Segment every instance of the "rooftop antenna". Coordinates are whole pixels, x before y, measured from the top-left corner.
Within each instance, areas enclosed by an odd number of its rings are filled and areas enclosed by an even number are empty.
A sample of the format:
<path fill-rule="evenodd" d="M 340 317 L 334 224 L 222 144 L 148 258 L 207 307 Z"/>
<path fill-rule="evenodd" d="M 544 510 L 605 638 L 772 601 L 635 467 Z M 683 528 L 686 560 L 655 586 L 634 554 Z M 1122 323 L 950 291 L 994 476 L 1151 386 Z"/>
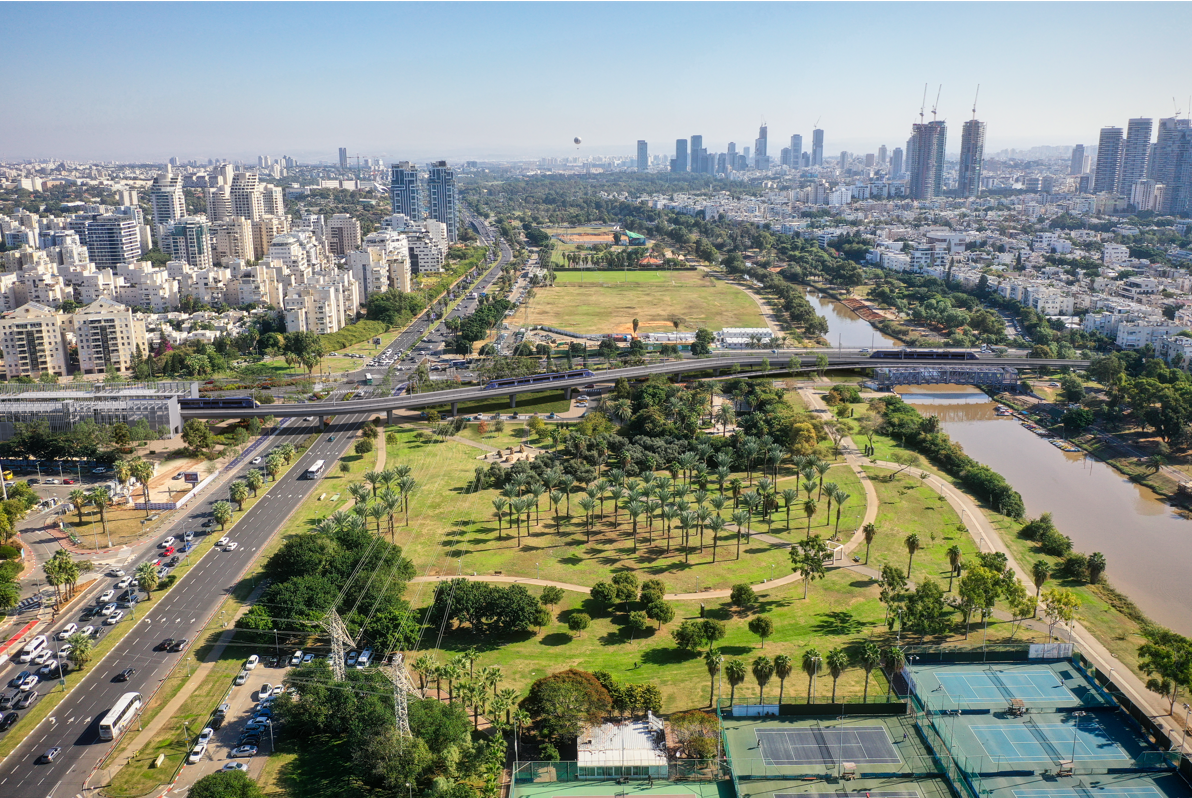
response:
<path fill-rule="evenodd" d="M 937 97 L 934 105 L 932 110 L 933 118 L 933 122 L 937 121 L 936 120 L 937 111 L 940 94 L 942 91 L 942 85 L 941 83 L 937 92 Z"/>
<path fill-rule="evenodd" d="M 973 120 L 976 120 L 976 114 L 977 100 L 979 96 L 979 85 L 978 83 L 976 94 L 975 93 L 973 108 L 972 107 Z"/>
<path fill-rule="evenodd" d="M 920 115 L 920 124 L 924 123 L 925 106 L 927 89 L 927 83 L 925 83 L 924 90 L 923 98 L 921 106 Z"/>

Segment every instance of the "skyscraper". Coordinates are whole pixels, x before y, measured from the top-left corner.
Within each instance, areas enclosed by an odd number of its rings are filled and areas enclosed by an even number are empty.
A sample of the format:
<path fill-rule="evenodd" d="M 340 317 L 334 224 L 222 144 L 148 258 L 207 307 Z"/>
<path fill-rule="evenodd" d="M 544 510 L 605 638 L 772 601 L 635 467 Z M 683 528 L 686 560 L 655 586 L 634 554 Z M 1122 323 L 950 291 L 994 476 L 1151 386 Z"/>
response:
<path fill-rule="evenodd" d="M 736 143 L 730 141 L 727 146 L 726 163 L 729 171 L 737 170 L 737 152 Z"/>
<path fill-rule="evenodd" d="M 791 156 L 791 163 L 792 167 L 797 169 L 802 166 L 803 145 L 802 136 L 797 134 L 791 136 L 790 142 Z"/>
<path fill-rule="evenodd" d="M 1163 213 L 1185 216 L 1192 214 L 1192 128 L 1186 124 L 1177 127 L 1173 125 L 1168 135 L 1168 160 L 1163 164 L 1168 181 L 1165 187 L 1161 208 Z M 1187 122 L 1187 120 L 1174 120 L 1178 122 Z"/>
<path fill-rule="evenodd" d="M 1085 149 L 1083 144 L 1078 144 L 1073 147 L 1070 164 L 1069 175 L 1078 175 L 1083 173 L 1084 151 Z"/>
<path fill-rule="evenodd" d="M 848 168 L 849 158 L 849 153 L 846 151 L 841 151 L 839 158 L 839 169 L 843 171 Z"/>
<path fill-rule="evenodd" d="M 118 265 L 135 262 L 141 255 L 136 218 L 131 216 L 115 215 L 102 215 L 86 223 L 86 244 L 91 261 L 99 268 L 116 269 Z"/>
<path fill-rule="evenodd" d="M 891 165 L 890 170 L 891 176 L 897 177 L 899 175 L 903 172 L 903 158 L 904 154 L 902 148 L 896 147 L 893 151 L 891 159 Z"/>
<path fill-rule="evenodd" d="M 406 160 L 391 166 L 391 198 L 393 213 L 403 215 L 413 221 L 420 221 L 423 217 L 421 191 L 418 178 L 418 168 Z"/>
<path fill-rule="evenodd" d="M 811 153 L 811 167 L 823 167 L 824 138 L 823 130 L 817 128 L 813 132 L 813 137 Z"/>
<path fill-rule="evenodd" d="M 185 215 L 185 200 L 182 187 L 182 175 L 174 173 L 168 166 L 166 171 L 157 175 L 151 185 L 149 195 L 155 228 L 159 228 Z"/>
<path fill-rule="evenodd" d="M 707 151 L 703 146 L 702 135 L 693 135 L 690 137 L 689 162 L 689 171 L 693 173 L 704 173 L 709 171 L 707 163 Z"/>
<path fill-rule="evenodd" d="M 649 167 L 648 150 L 648 143 L 644 140 L 638 140 L 637 145 L 637 170 L 640 172 L 647 172 Z"/>
<path fill-rule="evenodd" d="M 1100 132 L 1097 159 L 1097 164 L 1095 169 L 1093 191 L 1097 193 L 1104 192 L 1117 193 L 1123 145 L 1122 129 L 1117 127 L 1103 127 Z"/>
<path fill-rule="evenodd" d="M 976 197 L 980 194 L 983 153 L 986 134 L 986 123 L 973 119 L 963 123 L 958 182 L 959 195 L 963 197 Z"/>
<path fill-rule="evenodd" d="M 1133 118 L 1128 121 L 1127 136 L 1123 151 L 1121 172 L 1118 192 L 1129 198 L 1136 182 L 1146 178 L 1153 118 Z"/>
<path fill-rule="evenodd" d="M 886 145 L 881 145 L 878 150 L 877 157 L 877 162 L 880 167 L 886 165 L 888 158 L 888 151 Z"/>
<path fill-rule="evenodd" d="M 453 243 L 458 240 L 458 201 L 453 169 L 448 166 L 446 161 L 438 161 L 430 167 L 428 182 L 430 217 L 446 226 L 448 240 Z"/>
<path fill-rule="evenodd" d="M 687 139 L 676 139 L 675 157 L 671 162 L 671 172 L 688 172 L 688 155 L 687 148 L 688 144 Z"/>
<path fill-rule="evenodd" d="M 211 268 L 213 264 L 211 246 L 210 226 L 206 217 L 181 217 L 160 229 L 160 249 L 169 255 L 171 260 L 182 261 L 199 270 Z"/>
<path fill-rule="evenodd" d="M 759 128 L 759 132 L 758 137 L 755 141 L 754 154 L 756 167 L 759 169 L 767 169 L 769 165 L 768 148 L 768 127 L 763 123 Z"/>
<path fill-rule="evenodd" d="M 340 147 L 338 153 L 339 151 L 339 165 L 341 169 L 348 169 L 348 159 L 347 148 L 343 147 Z"/>
<path fill-rule="evenodd" d="M 930 200 L 939 195 L 942 185 L 943 156 L 946 143 L 946 124 L 940 120 L 927 123 L 919 123 L 912 125 L 912 135 L 908 145 L 908 171 L 910 175 L 910 196 L 917 200 Z"/>
<path fill-rule="evenodd" d="M 1173 185 L 1174 178 L 1176 146 L 1180 139 L 1180 131 L 1189 129 L 1192 125 L 1192 119 L 1164 118 L 1159 120 L 1159 127 L 1153 155 L 1148 165 L 1148 175 L 1158 183 L 1167 186 Z"/>

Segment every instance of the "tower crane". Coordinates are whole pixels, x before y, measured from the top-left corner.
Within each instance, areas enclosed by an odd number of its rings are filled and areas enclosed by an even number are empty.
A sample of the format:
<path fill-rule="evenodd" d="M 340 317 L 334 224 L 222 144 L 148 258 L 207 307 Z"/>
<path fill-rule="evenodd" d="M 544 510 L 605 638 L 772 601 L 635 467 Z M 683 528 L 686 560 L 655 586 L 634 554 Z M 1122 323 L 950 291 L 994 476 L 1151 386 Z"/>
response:
<path fill-rule="evenodd" d="M 920 113 L 920 124 L 924 124 L 925 108 L 926 96 L 928 84 L 925 83 L 922 103 Z"/>
<path fill-rule="evenodd" d="M 978 83 L 972 110 L 973 117 L 972 115 L 973 120 L 976 120 L 976 112 L 977 102 L 979 95 L 979 89 L 980 87 Z"/>
<path fill-rule="evenodd" d="M 937 97 L 934 105 L 932 110 L 933 118 L 933 122 L 936 122 L 937 111 L 940 94 L 942 91 L 942 85 L 941 83 L 937 92 Z"/>

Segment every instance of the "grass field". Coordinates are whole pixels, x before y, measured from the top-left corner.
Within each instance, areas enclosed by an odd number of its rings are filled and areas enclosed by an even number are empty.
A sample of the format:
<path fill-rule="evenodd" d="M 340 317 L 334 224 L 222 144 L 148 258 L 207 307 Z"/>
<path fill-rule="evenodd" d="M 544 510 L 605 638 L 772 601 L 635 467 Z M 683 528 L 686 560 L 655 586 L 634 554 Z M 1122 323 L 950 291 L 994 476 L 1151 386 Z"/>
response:
<path fill-rule="evenodd" d="M 480 413 L 563 413 L 570 409 L 572 403 L 565 398 L 565 390 L 557 390 L 522 394 L 517 396 L 517 407 L 512 407 L 508 396 L 459 403 L 458 407 L 461 415 Z M 427 409 L 436 409 L 443 415 L 448 415 L 451 406 L 446 404 Z"/>
<path fill-rule="evenodd" d="M 758 305 L 748 295 L 731 285 L 704 277 L 704 271 L 638 271 L 634 272 L 558 272 L 553 287 L 540 287 L 530 305 L 528 319 L 530 324 L 552 326 L 583 333 L 632 333 L 632 318 L 640 319 L 639 332 L 657 332 L 674 331 L 671 316 L 679 316 L 686 320 L 678 329 L 690 332 L 700 327 L 717 330 L 727 327 L 765 327 Z"/>

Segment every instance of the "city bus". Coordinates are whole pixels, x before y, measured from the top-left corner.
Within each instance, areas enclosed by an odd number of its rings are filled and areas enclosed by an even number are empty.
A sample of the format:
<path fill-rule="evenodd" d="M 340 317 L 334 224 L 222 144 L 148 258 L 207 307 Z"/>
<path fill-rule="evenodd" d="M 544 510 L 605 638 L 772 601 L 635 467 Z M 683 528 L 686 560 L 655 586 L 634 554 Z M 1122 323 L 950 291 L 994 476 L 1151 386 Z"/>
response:
<path fill-rule="evenodd" d="M 366 373 L 364 376 L 364 384 L 369 385 L 374 385 L 374 376 L 370 373 Z"/>
<path fill-rule="evenodd" d="M 325 465 L 325 460 L 317 460 L 311 467 L 306 470 L 306 479 L 317 479 L 321 474 Z"/>
<path fill-rule="evenodd" d="M 130 692 L 122 695 L 113 708 L 100 719 L 99 726 L 99 737 L 103 740 L 113 740 L 125 730 L 131 721 L 138 714 L 142 707 L 142 696 L 136 692 Z"/>

